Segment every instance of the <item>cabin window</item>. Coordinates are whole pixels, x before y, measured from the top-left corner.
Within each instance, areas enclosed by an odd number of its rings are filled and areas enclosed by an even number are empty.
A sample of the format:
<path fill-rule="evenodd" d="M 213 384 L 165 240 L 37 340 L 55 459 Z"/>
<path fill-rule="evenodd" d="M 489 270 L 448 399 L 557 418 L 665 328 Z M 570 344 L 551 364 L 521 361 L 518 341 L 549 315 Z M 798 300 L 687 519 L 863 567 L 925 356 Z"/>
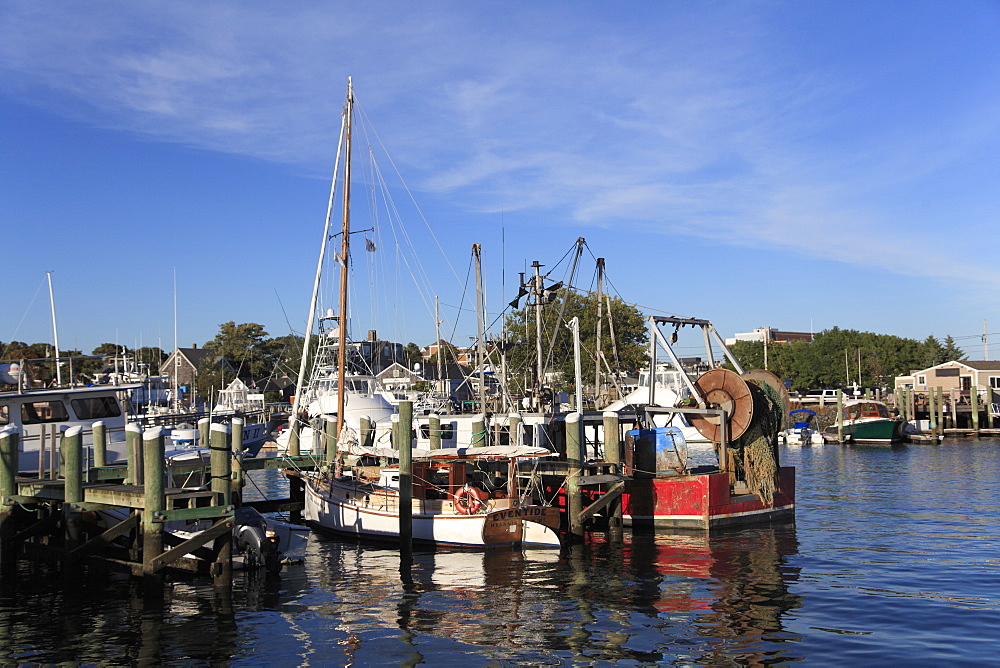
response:
<path fill-rule="evenodd" d="M 61 401 L 55 400 L 51 401 L 42 401 L 25 403 L 21 405 L 22 421 L 23 425 L 64 421 L 68 420 L 68 416 L 65 406 Z"/>
<path fill-rule="evenodd" d="M 0 425 L 5 425 L 9 424 L 9 411 L 8 406 L 4 405 L 0 407 Z"/>
<path fill-rule="evenodd" d="M 926 383 L 926 377 L 924 376 L 918 376 L 917 379 L 917 384 L 922 386 L 927 384 Z"/>
<path fill-rule="evenodd" d="M 121 416 L 121 411 L 119 405 L 112 397 L 96 397 L 92 398 L 75 399 L 70 402 L 78 418 L 82 420 L 101 419 Z"/>
<path fill-rule="evenodd" d="M 1000 376 L 991 376 L 989 380 L 990 387 L 994 389 L 1000 389 Z"/>
<path fill-rule="evenodd" d="M 935 375 L 938 377 L 956 377 L 960 376 L 958 368 L 944 368 L 935 370 Z"/>

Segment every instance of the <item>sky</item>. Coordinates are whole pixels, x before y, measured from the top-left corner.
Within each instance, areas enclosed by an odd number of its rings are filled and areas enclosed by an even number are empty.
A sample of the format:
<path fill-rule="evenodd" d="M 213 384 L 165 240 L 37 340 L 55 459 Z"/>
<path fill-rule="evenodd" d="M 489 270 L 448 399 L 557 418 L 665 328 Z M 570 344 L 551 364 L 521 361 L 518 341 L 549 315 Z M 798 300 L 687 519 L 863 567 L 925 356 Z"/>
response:
<path fill-rule="evenodd" d="M 240 3 L 10 0 L 0 4 L 0 227 L 6 242 L 1 342 L 53 340 L 47 277 L 51 271 L 60 347 L 88 352 L 104 342 L 173 349 L 211 341 L 224 321 L 261 323 L 271 337 L 304 332 L 326 217 L 348 77 L 352 77 L 358 117 L 369 123 L 355 148 L 384 147 L 387 157 L 353 173 L 352 202 L 376 199 L 378 174 L 402 177 L 390 190 L 399 218 L 352 204 L 352 337 L 374 328 L 382 338 L 425 345 L 436 339 L 434 299 L 439 299 L 440 335 L 462 346 L 477 335 L 470 249 L 480 243 L 487 321 L 491 327 L 517 291 L 519 274 L 537 260 L 551 281 L 563 280 L 576 239 L 586 239 L 575 285 L 593 290 L 595 258 L 606 258 L 608 290 L 644 311 L 710 319 L 724 338 L 759 327 L 814 333 L 835 327 L 915 338 L 953 336 L 972 359 L 984 359 L 984 328 L 1000 350 L 1000 269 L 995 261 L 1000 235 L 1000 2 L 981 0 L 954 2 L 520 2 Z M 333 282 L 324 282 L 320 305 L 333 305 Z M 376 253 L 364 253 L 361 235 L 376 243 Z M 381 296 L 361 296 L 377 283 Z"/>

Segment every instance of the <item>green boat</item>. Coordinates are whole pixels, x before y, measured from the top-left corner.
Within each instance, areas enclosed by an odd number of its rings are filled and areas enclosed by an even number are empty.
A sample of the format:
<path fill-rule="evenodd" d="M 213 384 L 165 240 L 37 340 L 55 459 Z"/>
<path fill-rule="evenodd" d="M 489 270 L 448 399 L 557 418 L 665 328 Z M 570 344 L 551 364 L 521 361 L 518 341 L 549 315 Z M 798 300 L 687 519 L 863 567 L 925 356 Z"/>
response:
<path fill-rule="evenodd" d="M 890 444 L 904 441 L 904 420 L 892 417 L 886 404 L 874 400 L 859 399 L 846 401 L 843 406 L 843 423 L 842 428 L 843 440 L 858 443 L 871 443 Z M 834 423 L 824 431 L 824 439 L 836 441 L 838 437 L 838 426 Z"/>

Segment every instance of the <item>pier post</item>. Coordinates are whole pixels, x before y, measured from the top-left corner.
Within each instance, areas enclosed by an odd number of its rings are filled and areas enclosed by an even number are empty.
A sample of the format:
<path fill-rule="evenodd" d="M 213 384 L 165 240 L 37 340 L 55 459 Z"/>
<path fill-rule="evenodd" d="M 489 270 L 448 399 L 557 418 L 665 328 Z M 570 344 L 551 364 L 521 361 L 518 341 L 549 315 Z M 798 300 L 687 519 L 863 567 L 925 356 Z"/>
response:
<path fill-rule="evenodd" d="M 474 417 L 471 426 L 472 432 L 469 447 L 482 447 L 488 445 L 486 428 L 485 423 L 485 415 L 480 413 Z"/>
<path fill-rule="evenodd" d="M 142 474 L 142 428 L 136 423 L 128 423 L 125 428 L 125 440 L 127 465 L 126 484 L 136 485 L 140 484 L 143 479 Z"/>
<path fill-rule="evenodd" d="M 842 390 L 837 390 L 837 426 L 838 442 L 843 443 L 844 439 L 843 434 L 843 423 L 844 415 L 843 411 L 844 395 Z"/>
<path fill-rule="evenodd" d="M 970 389 L 970 405 L 972 421 L 972 427 L 975 434 L 978 438 L 980 429 L 979 426 L 979 406 L 978 387 L 973 385 Z"/>
<path fill-rule="evenodd" d="M 363 447 L 370 447 L 373 443 L 373 432 L 372 421 L 369 416 L 361 416 L 359 420 L 359 444 Z"/>
<path fill-rule="evenodd" d="M 219 505 L 228 506 L 231 502 L 231 460 L 232 456 L 231 443 L 231 433 L 228 425 L 215 423 L 211 425 L 210 434 L 210 446 L 211 490 L 219 495 Z"/>
<path fill-rule="evenodd" d="M 64 527 L 64 547 L 67 555 L 79 545 L 81 535 L 79 511 L 73 505 L 83 502 L 82 443 L 82 428 L 78 425 L 69 428 L 62 433 L 60 448 L 62 454 L 64 483 L 64 496 L 62 508 Z"/>
<path fill-rule="evenodd" d="M 147 594 L 156 594 L 162 586 L 162 575 L 153 568 L 154 560 L 163 553 L 163 523 L 153 521 L 156 513 L 163 511 L 166 505 L 165 484 L 165 456 L 164 435 L 161 427 L 155 427 L 141 433 L 143 467 L 144 475 L 142 479 L 144 499 L 144 506 L 141 517 L 142 525 L 142 572 Z"/>
<path fill-rule="evenodd" d="M 928 405 L 928 412 L 929 430 L 932 436 L 937 436 L 938 432 L 937 425 L 937 411 L 935 403 L 935 393 L 934 388 L 927 387 Z"/>
<path fill-rule="evenodd" d="M 46 451 L 47 447 L 47 425 L 43 423 L 40 426 L 39 449 L 38 470 L 38 479 L 41 480 L 46 479 L 47 465 Z"/>
<path fill-rule="evenodd" d="M 522 420 L 520 414 L 512 411 L 508 416 L 508 426 L 509 444 L 513 446 L 519 446 L 523 445 L 522 426 Z"/>
<path fill-rule="evenodd" d="M 944 407 L 944 388 L 938 385 L 937 391 L 938 395 L 938 432 L 944 439 L 944 418 L 945 414 Z"/>
<path fill-rule="evenodd" d="M 331 475 L 335 475 L 336 464 L 338 445 L 338 436 L 336 433 L 337 419 L 331 416 L 324 416 L 324 465 Z"/>
<path fill-rule="evenodd" d="M 211 490 L 216 493 L 220 505 L 228 507 L 231 503 L 231 469 L 232 453 L 230 428 L 224 424 L 212 424 L 210 430 L 211 453 L 210 457 L 211 471 Z M 213 561 L 212 570 L 213 582 L 216 587 L 225 587 L 231 585 L 232 577 L 232 532 L 229 531 L 215 539 L 213 546 Z"/>
<path fill-rule="evenodd" d="M 567 484 L 567 507 L 570 535 L 570 539 L 582 539 L 584 534 L 581 518 L 582 510 L 582 497 L 579 477 L 582 475 L 583 451 L 582 453 L 581 413 L 575 412 L 566 416 L 565 420 L 566 434 Z"/>
<path fill-rule="evenodd" d="M 199 444 L 204 447 L 210 447 L 210 430 L 212 422 L 210 418 L 200 418 L 197 423 L 197 428 L 199 435 Z"/>
<path fill-rule="evenodd" d="M 92 428 L 92 433 L 94 457 L 94 466 L 99 468 L 107 466 L 107 429 L 105 423 L 99 420 L 93 423 Z"/>
<path fill-rule="evenodd" d="M 437 413 L 433 413 L 428 416 L 429 423 L 428 428 L 429 448 L 433 450 L 441 448 L 441 442 L 440 417 Z"/>
<path fill-rule="evenodd" d="M 408 553 L 412 550 L 412 501 L 413 493 L 412 484 L 413 480 L 412 471 L 412 401 L 399 401 L 398 409 L 399 421 L 397 425 L 400 476 L 398 493 L 399 505 L 399 522 L 400 544 L 401 551 Z"/>
<path fill-rule="evenodd" d="M 13 514 L 14 506 L 6 505 L 6 499 L 17 493 L 15 477 L 18 469 L 19 429 L 14 426 L 8 426 L 0 430 L 0 571 L 5 575 L 12 571 L 16 558 L 16 552 L 10 540 L 14 532 Z"/>
<path fill-rule="evenodd" d="M 231 441 L 232 451 L 231 460 L 233 469 L 232 473 L 237 491 L 242 489 L 245 483 L 244 478 L 244 471 L 239 454 L 244 450 L 243 439 L 243 429 L 245 422 L 243 418 L 233 417 L 231 421 Z"/>
<path fill-rule="evenodd" d="M 602 413 L 603 427 L 604 455 L 606 461 L 613 465 L 615 475 L 622 475 L 621 462 L 620 427 L 618 413 L 611 411 L 606 411 Z M 611 505 L 608 512 L 608 542 L 623 542 L 623 512 L 621 495 Z"/>
<path fill-rule="evenodd" d="M 301 422 L 297 414 L 294 410 L 289 420 L 290 430 L 288 445 L 288 455 L 294 457 L 300 456 L 301 452 Z"/>

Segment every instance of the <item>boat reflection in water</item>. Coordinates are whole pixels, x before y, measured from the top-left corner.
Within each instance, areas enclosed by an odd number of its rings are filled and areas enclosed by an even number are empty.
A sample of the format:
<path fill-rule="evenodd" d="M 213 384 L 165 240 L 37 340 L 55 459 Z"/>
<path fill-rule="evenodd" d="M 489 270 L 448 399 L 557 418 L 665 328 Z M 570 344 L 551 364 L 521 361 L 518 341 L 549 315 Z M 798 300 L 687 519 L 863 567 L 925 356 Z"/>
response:
<path fill-rule="evenodd" d="M 329 569 L 328 594 L 338 600 L 329 610 L 338 620 L 337 630 L 354 640 L 341 639 L 342 661 L 366 661 L 378 655 L 370 639 L 403 631 L 382 649 L 386 660 L 434 662 L 454 651 L 474 652 L 478 660 L 545 662 L 560 660 L 723 663 L 735 660 L 749 663 L 793 660 L 793 645 L 782 645 L 793 636 L 784 630 L 783 616 L 800 605 L 800 597 L 789 590 L 798 570 L 785 566 L 785 557 L 797 551 L 794 526 L 753 528 L 713 535 L 634 535 L 621 545 L 590 542 L 561 551 L 415 552 L 408 563 L 398 552 L 324 540 Z"/>

